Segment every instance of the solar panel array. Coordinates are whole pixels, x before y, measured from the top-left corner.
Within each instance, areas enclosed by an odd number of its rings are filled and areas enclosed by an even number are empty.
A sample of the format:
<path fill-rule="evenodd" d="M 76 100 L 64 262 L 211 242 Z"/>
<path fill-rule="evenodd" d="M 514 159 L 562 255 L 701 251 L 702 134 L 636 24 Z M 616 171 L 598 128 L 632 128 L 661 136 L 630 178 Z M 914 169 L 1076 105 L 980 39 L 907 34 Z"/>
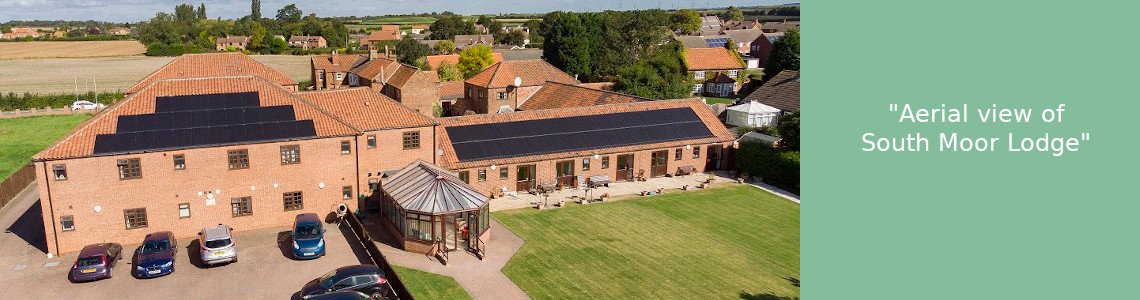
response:
<path fill-rule="evenodd" d="M 770 35 L 766 35 L 766 37 L 769 41 L 771 43 L 775 43 L 775 41 L 779 39 L 782 36 Z"/>
<path fill-rule="evenodd" d="M 731 40 L 730 38 L 722 37 L 718 38 L 706 38 L 705 40 L 707 44 L 711 47 L 724 47 L 724 46 L 727 42 L 727 41 Z"/>
<path fill-rule="evenodd" d="M 118 116 L 116 132 L 112 134 L 101 134 L 96 137 L 94 154 L 114 153 L 233 144 L 310 137 L 316 137 L 315 127 L 312 120 L 296 120 L 293 106 L 277 106 L 261 107 L 257 92 L 184 96 L 160 97 L 156 99 L 155 113 L 151 114 Z"/>
<path fill-rule="evenodd" d="M 464 162 L 596 149 L 715 137 L 691 108 L 672 108 L 668 109 L 584 116 L 459 126 L 446 128 L 459 161 Z"/>

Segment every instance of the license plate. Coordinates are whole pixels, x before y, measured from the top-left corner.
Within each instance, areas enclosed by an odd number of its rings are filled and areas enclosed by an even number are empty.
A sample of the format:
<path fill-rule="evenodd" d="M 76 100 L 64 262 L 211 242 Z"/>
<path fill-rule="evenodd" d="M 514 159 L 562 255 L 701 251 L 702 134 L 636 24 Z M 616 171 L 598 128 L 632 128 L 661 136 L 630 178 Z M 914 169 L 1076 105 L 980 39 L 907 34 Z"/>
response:
<path fill-rule="evenodd" d="M 160 270 L 151 270 L 153 271 L 148 271 L 148 274 L 158 274 L 162 271 Z"/>
<path fill-rule="evenodd" d="M 222 255 L 226 253 L 223 251 L 217 251 L 212 254 L 217 255 Z"/>
<path fill-rule="evenodd" d="M 84 273 L 91 273 L 95 271 L 95 269 L 85 269 L 80 272 Z"/>
<path fill-rule="evenodd" d="M 311 256 L 315 254 L 314 252 L 307 252 L 302 254 L 305 256 Z"/>

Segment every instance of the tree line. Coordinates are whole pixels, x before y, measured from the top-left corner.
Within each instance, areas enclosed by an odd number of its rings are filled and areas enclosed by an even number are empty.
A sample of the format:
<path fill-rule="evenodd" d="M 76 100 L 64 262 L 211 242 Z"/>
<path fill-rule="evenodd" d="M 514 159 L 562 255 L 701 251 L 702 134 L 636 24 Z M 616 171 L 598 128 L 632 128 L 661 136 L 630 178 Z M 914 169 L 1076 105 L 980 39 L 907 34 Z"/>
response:
<path fill-rule="evenodd" d="M 306 15 L 294 4 L 287 5 L 278 10 L 274 18 L 266 18 L 261 16 L 260 0 L 251 0 L 251 13 L 236 20 L 209 19 L 205 11 L 205 5 L 201 4 L 197 7 L 186 4 L 176 6 L 173 14 L 159 11 L 153 19 L 139 23 L 133 32 L 141 42 L 148 47 L 147 55 L 180 55 L 184 53 L 198 53 L 214 50 L 217 39 L 232 36 L 247 36 L 251 38 L 247 51 L 251 53 L 276 54 L 284 52 L 287 48 L 287 42 L 277 36 L 286 37 L 304 35 L 319 35 L 325 38 L 329 47 L 339 48 L 347 46 L 348 31 L 343 22 L 337 19 L 320 18 L 313 14 Z"/>

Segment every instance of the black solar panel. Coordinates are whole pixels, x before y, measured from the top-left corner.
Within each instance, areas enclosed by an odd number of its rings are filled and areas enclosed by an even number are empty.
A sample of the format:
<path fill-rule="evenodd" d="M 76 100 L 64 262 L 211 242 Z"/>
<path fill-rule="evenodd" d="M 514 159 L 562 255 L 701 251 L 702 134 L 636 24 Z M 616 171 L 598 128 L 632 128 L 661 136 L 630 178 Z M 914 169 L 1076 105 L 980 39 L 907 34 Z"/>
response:
<path fill-rule="evenodd" d="M 691 108 L 673 108 L 668 109 L 549 119 L 447 127 L 447 132 L 460 162 L 566 152 L 713 137 L 712 133 Z"/>
<path fill-rule="evenodd" d="M 293 106 L 277 106 L 261 107 L 257 92 L 245 93 L 164 97 L 157 98 L 155 114 L 123 115 L 118 117 L 116 134 L 101 134 L 96 137 L 94 154 L 113 153 L 258 142 L 309 137 L 316 137 L 315 127 L 312 120 L 296 120 Z"/>

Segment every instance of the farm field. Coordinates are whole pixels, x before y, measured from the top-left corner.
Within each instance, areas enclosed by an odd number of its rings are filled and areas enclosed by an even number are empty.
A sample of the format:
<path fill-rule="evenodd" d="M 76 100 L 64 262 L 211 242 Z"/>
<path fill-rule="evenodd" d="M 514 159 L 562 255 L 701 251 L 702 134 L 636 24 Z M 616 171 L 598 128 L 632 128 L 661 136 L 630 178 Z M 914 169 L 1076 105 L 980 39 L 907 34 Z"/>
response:
<path fill-rule="evenodd" d="M 757 299 L 786 300 L 799 298 L 800 258 L 799 205 L 751 186 L 739 185 L 698 191 L 671 193 L 598 204 L 577 205 L 551 210 L 522 209 L 491 213 L 494 218 L 522 238 L 526 242 L 501 271 L 534 299 L 729 299 Z"/>
<path fill-rule="evenodd" d="M 13 59 L 44 58 L 102 57 L 115 56 L 142 55 L 145 51 L 145 46 L 136 41 L 76 41 L 60 42 L 37 41 L 33 42 L 10 42 L 0 43 L 0 60 Z"/>
<path fill-rule="evenodd" d="M 41 151 L 69 132 L 80 123 L 92 116 L 87 114 L 79 114 L 75 115 L 45 116 L 0 119 L 0 149 L 4 149 L 0 153 L 0 180 L 5 179 L 21 167 L 27 164 L 33 155 Z"/>
<path fill-rule="evenodd" d="M 0 60 L 0 74 L 22 74 L 18 76 L 10 76 L 5 80 L 0 82 L 0 93 L 14 92 L 20 94 L 27 92 L 42 94 L 68 94 L 76 92 L 72 78 L 78 78 L 80 92 L 85 90 L 84 76 L 88 78 L 94 75 L 100 91 L 123 91 L 136 83 L 142 78 L 170 62 L 175 57 L 160 57 L 130 56 L 124 57 L 75 58 L 24 59 L 16 60 Z M 287 74 L 295 80 L 301 81 L 310 80 L 310 56 L 274 55 L 251 55 L 251 57 Z M 7 44 L 24 44 L 22 43 L 0 43 L 0 47 Z"/>

